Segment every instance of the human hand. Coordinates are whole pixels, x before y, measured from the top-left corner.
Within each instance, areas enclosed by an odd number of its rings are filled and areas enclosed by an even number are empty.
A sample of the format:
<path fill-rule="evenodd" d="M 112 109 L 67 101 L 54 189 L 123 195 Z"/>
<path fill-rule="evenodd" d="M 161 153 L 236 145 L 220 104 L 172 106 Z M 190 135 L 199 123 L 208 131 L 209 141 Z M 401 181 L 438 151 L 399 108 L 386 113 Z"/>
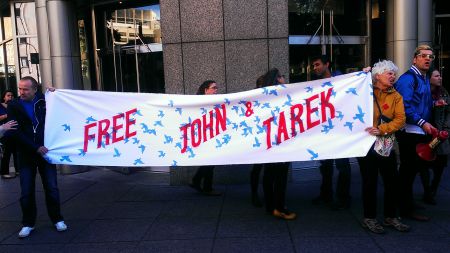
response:
<path fill-rule="evenodd" d="M 5 130 L 18 129 L 15 127 L 19 125 L 18 124 L 15 120 L 11 120 L 2 125 L 2 126 Z"/>
<path fill-rule="evenodd" d="M 45 146 L 41 146 L 37 149 L 37 153 L 41 155 L 42 156 L 44 156 L 48 151 L 48 150 Z"/>
<path fill-rule="evenodd" d="M 370 66 L 363 68 L 362 72 L 363 71 L 367 73 L 367 72 L 371 71 L 371 67 Z"/>
<path fill-rule="evenodd" d="M 366 131 L 371 135 L 376 136 L 381 134 L 379 133 L 381 133 L 379 129 L 375 127 L 369 127 L 364 130 Z"/>
<path fill-rule="evenodd" d="M 57 89 L 51 86 L 47 86 L 46 89 L 49 91 L 53 92 Z"/>
<path fill-rule="evenodd" d="M 422 128 L 427 134 L 432 135 L 436 135 L 434 134 L 438 133 L 438 131 L 435 127 L 430 124 L 431 123 L 426 122 L 422 127 Z"/>
<path fill-rule="evenodd" d="M 440 99 L 438 100 L 433 104 L 438 107 L 440 106 L 443 106 L 448 105 L 446 101 L 444 99 Z"/>

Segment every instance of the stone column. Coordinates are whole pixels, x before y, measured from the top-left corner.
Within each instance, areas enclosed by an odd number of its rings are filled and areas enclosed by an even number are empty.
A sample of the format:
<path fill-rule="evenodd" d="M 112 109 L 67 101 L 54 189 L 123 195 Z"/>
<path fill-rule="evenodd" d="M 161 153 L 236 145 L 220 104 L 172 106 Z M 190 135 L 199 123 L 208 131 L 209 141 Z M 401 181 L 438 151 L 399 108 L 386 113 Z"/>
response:
<path fill-rule="evenodd" d="M 55 0 L 36 0 L 36 16 L 37 22 L 41 73 L 43 86 L 52 86 L 57 88 L 72 89 L 82 89 L 81 74 L 81 66 L 77 22 L 75 8 L 73 1 Z M 79 173 L 89 169 L 85 166 L 78 166 L 58 165 L 59 171 L 64 174 Z"/>
<path fill-rule="evenodd" d="M 399 68 L 399 74 L 401 74 L 411 67 L 412 62 L 413 53 L 417 45 L 417 19 L 418 21 L 417 12 L 417 0 L 391 0 L 387 2 L 387 57 L 387 58 L 394 61 L 394 62 Z"/>
<path fill-rule="evenodd" d="M 418 0 L 418 16 L 417 14 L 418 20 L 417 19 L 418 27 L 418 45 L 425 44 L 432 46 L 433 36 L 433 7 L 432 0 Z"/>

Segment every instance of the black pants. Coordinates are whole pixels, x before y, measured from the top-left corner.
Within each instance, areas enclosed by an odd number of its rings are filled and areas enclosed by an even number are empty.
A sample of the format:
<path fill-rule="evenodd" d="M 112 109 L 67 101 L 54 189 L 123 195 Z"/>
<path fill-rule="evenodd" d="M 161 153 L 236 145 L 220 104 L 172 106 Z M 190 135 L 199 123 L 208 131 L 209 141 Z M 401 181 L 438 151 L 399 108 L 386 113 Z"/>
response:
<path fill-rule="evenodd" d="M 433 197 L 436 195 L 437 189 L 440 183 L 443 172 L 445 167 L 447 167 L 447 159 L 448 159 L 447 155 L 437 155 L 437 156 L 436 160 L 431 163 L 431 168 L 433 176 L 431 180 L 430 179 L 430 172 L 428 168 L 420 172 L 420 174 L 424 190 L 424 197 L 429 197 L 429 196 Z"/>
<path fill-rule="evenodd" d="M 19 153 L 21 195 L 20 202 L 23 214 L 22 223 L 25 226 L 33 227 L 35 224 L 37 213 L 35 194 L 35 182 L 37 171 L 39 172 L 45 193 L 45 197 L 48 214 L 53 224 L 63 220 L 60 211 L 60 198 L 57 183 L 57 177 L 56 166 L 47 162 L 40 156 L 36 154 L 24 153 Z"/>
<path fill-rule="evenodd" d="M 207 192 L 212 191 L 212 185 L 214 170 L 214 166 L 200 166 L 197 170 L 197 171 L 192 180 L 193 184 L 200 187 L 203 191 Z M 203 179 L 203 186 L 201 185 L 202 181 Z"/>
<path fill-rule="evenodd" d="M 260 173 L 263 167 L 263 164 L 254 164 L 250 174 L 250 183 L 251 187 L 252 197 L 257 197 L 258 195 L 258 189 L 259 183 Z"/>
<path fill-rule="evenodd" d="M 398 180 L 397 163 L 395 153 L 393 151 L 389 157 L 383 157 L 378 155 L 373 151 L 371 150 L 366 157 L 358 158 L 358 161 L 362 178 L 362 193 L 364 212 L 364 217 L 372 219 L 376 218 L 377 206 L 377 196 L 378 174 L 380 174 L 383 181 L 384 189 L 384 218 L 390 218 L 397 217 L 397 205 L 398 193 L 397 188 Z"/>
<path fill-rule="evenodd" d="M 6 175 L 10 173 L 9 168 L 11 154 L 13 156 L 14 166 L 17 173 L 19 170 L 16 151 L 16 146 L 12 138 L 4 137 L 1 140 L 1 141 L 3 145 L 3 156 L 1 160 L 1 175 Z"/>
<path fill-rule="evenodd" d="M 414 211 L 413 184 L 417 173 L 426 169 L 431 165 L 430 163 L 421 159 L 416 152 L 416 145 L 419 143 L 426 143 L 430 141 L 431 137 L 426 135 L 415 134 L 402 131 L 397 131 L 396 136 L 399 146 L 400 155 L 399 182 L 400 187 L 399 191 L 400 195 L 400 210 L 401 216 L 408 216 Z"/>
<path fill-rule="evenodd" d="M 272 213 L 274 209 L 281 211 L 285 210 L 285 201 L 289 163 L 285 162 L 286 163 L 268 163 L 264 165 L 263 186 L 265 203 L 267 212 Z"/>
<path fill-rule="evenodd" d="M 333 191 L 332 187 L 333 179 L 333 165 L 335 164 L 339 174 L 336 189 L 336 194 L 337 200 L 342 202 L 346 202 L 350 201 L 350 196 L 351 170 L 350 164 L 348 158 L 344 158 L 340 159 L 330 159 L 321 161 L 320 170 L 322 177 L 321 191 L 320 195 L 323 199 L 332 200 L 333 198 Z"/>

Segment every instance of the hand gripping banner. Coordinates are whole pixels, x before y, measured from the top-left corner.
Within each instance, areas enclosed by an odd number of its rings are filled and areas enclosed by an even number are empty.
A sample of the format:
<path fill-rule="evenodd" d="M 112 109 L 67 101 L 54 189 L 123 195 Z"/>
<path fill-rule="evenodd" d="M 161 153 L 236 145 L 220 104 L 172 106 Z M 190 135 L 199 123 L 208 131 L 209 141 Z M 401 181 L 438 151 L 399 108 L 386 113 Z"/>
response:
<path fill-rule="evenodd" d="M 218 95 L 183 95 L 103 92 L 58 89 L 53 92 L 46 92 L 47 110 L 45 133 L 45 145 L 49 150 L 46 159 L 52 163 L 59 164 L 115 166 L 155 166 L 245 164 L 292 161 L 300 161 L 365 156 L 376 138 L 363 131 L 373 123 L 373 104 L 371 78 L 370 73 L 356 72 L 336 77 L 307 82 L 266 87 L 237 93 Z"/>

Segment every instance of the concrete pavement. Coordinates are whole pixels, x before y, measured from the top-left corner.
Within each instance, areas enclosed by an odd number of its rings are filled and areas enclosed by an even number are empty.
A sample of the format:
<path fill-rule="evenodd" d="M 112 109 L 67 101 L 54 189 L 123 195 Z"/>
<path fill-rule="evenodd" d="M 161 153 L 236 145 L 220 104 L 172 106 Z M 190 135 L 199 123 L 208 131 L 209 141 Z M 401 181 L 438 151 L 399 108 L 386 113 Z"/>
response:
<path fill-rule="evenodd" d="M 226 193 L 220 197 L 211 197 L 200 195 L 187 186 L 168 186 L 169 175 L 165 173 L 152 173 L 142 170 L 126 175 L 107 169 L 96 168 L 85 173 L 70 175 L 60 175 L 58 181 L 61 193 L 62 211 L 69 229 L 65 232 L 58 233 L 47 217 L 41 183 L 37 182 L 38 221 L 35 229 L 29 238 L 18 239 L 17 234 L 20 229 L 21 212 L 19 202 L 20 188 L 18 179 L 0 180 L 0 252 L 171 252 L 379 252 L 450 252 L 450 173 L 446 169 L 437 198 L 438 206 L 428 206 L 422 212 L 432 217 L 431 222 L 404 221 L 413 228 L 409 233 L 401 233 L 388 228 L 386 235 L 376 235 L 368 232 L 360 226 L 362 212 L 360 175 L 356 163 L 352 169 L 352 206 L 349 210 L 333 211 L 325 207 L 312 205 L 311 200 L 319 192 L 320 176 L 318 169 L 299 169 L 305 164 L 295 162 L 291 181 L 288 185 L 287 201 L 289 209 L 297 213 L 299 217 L 293 221 L 283 221 L 266 214 L 263 208 L 255 208 L 250 203 L 250 184 L 226 185 L 217 185 L 216 189 Z M 420 198 L 421 188 L 417 179 L 416 186 L 416 198 Z M 382 193 L 380 184 L 380 214 L 382 214 Z"/>

